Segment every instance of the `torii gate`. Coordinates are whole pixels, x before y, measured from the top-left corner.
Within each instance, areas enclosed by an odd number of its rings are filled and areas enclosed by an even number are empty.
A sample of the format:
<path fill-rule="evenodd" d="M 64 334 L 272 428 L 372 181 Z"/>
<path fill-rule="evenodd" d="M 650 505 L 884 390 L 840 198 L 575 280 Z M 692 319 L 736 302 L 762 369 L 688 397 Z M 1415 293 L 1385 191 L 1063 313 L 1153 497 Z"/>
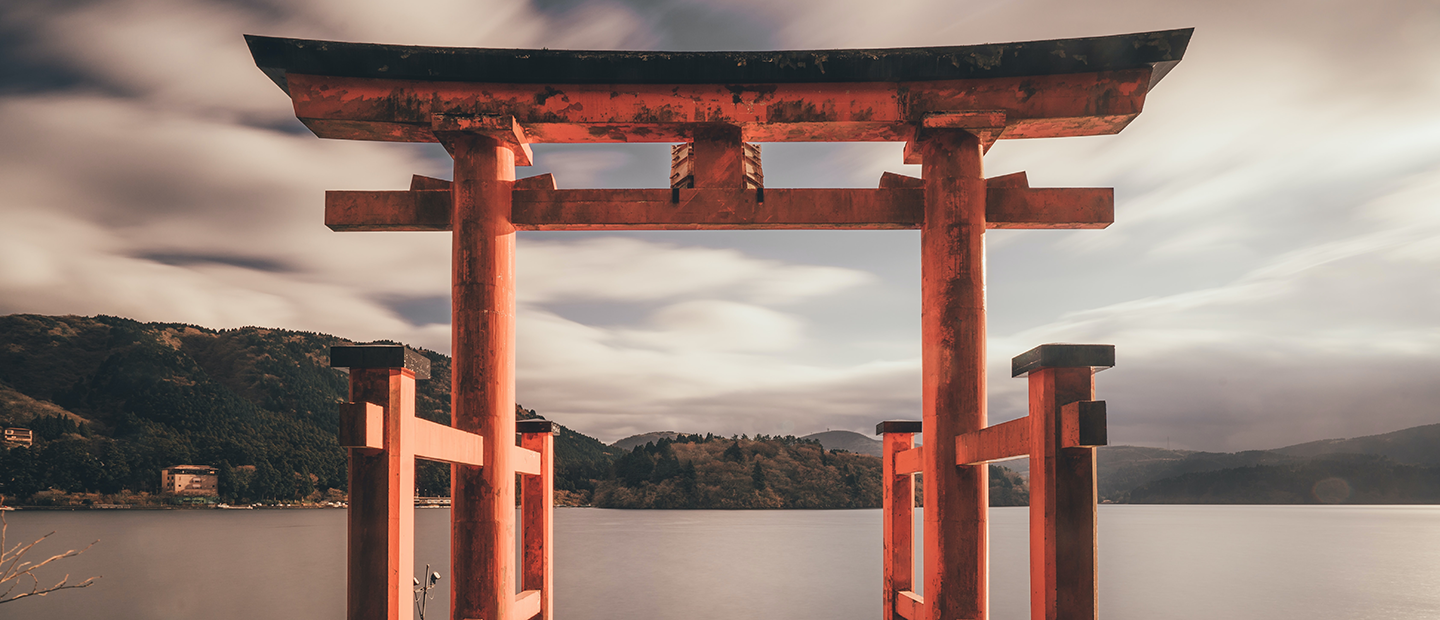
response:
<path fill-rule="evenodd" d="M 442 143 L 454 159 L 454 182 L 416 177 L 409 192 L 327 192 L 326 225 L 337 231 L 431 230 L 452 232 L 453 425 L 483 438 L 483 467 L 457 464 L 452 467 L 452 618 L 494 620 L 551 618 L 550 587 L 517 600 L 514 560 L 515 452 L 515 232 L 519 230 L 798 229 L 920 229 L 922 250 L 923 450 L 908 452 L 911 465 L 926 476 L 924 599 L 886 583 L 886 619 L 977 620 L 987 618 L 987 474 L 984 460 L 1025 453 L 1011 434 L 985 430 L 984 231 L 988 228 L 1103 228 L 1113 221 L 1112 189 L 1030 189 L 1023 173 L 986 180 L 981 156 L 996 140 L 1114 134 L 1140 114 L 1148 91 L 1181 59 L 1192 32 L 1188 29 L 1104 37 L 955 47 L 765 52 L 592 52 L 391 46 L 246 36 L 257 65 L 291 97 L 297 117 L 321 138 Z M 557 189 L 550 174 L 516 180 L 514 165 L 531 165 L 530 143 L 688 142 L 693 185 L 637 190 Z M 904 162 L 922 165 L 921 179 L 886 173 L 877 189 L 766 189 L 745 173 L 746 142 L 904 141 Z M 1069 367 L 1040 364 L 1032 374 L 1032 393 L 1054 410 L 1056 393 L 1087 401 Z M 1042 464 L 1068 442 L 1026 433 Z M 396 618 L 404 612 L 351 604 L 349 618 Z M 1078 414 L 1034 410 L 1031 418 L 1056 429 Z M 1045 604 L 1031 614 L 1054 618 L 1056 608 Z M 898 453 L 887 464 L 887 484 L 893 483 Z M 984 447 L 997 438 L 1009 443 L 988 452 Z M 351 601 L 358 588 L 352 559 Z"/>

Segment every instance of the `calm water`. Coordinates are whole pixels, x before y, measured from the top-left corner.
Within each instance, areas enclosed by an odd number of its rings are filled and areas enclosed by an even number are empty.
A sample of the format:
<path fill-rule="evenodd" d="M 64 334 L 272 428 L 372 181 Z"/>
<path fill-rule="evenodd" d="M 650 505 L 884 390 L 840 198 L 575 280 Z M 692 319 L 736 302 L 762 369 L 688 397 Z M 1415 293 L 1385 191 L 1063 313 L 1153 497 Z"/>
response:
<path fill-rule="evenodd" d="M 1101 506 L 1101 614 L 1104 619 L 1364 619 L 1433 620 L 1440 617 L 1440 507 Z M 626 511 L 559 508 L 556 513 L 557 619 L 605 620 L 785 618 L 797 620 L 874 619 L 879 616 L 880 511 Z M 11 542 L 58 529 L 43 549 L 59 550 L 101 539 L 95 548 L 60 565 L 74 576 L 104 575 L 95 587 L 0 606 L 0 618 L 55 619 L 164 619 L 343 618 L 344 516 L 342 511 L 254 511 L 78 512 L 9 512 Z M 1027 618 L 1026 508 L 992 509 L 992 617 L 1001 620 Z M 418 510 L 417 560 L 448 574 L 448 510 Z M 432 601 L 429 618 L 447 618 L 446 591 Z"/>

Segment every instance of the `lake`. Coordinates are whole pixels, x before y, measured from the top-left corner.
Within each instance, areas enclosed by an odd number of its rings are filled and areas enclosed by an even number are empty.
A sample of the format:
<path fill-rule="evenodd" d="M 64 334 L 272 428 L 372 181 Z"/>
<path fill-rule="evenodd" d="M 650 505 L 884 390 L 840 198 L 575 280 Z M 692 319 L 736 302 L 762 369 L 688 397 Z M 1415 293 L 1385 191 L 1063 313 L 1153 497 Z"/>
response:
<path fill-rule="evenodd" d="M 1100 610 L 1105 620 L 1324 619 L 1433 620 L 1440 617 L 1440 506 L 1169 506 L 1101 505 Z M 643 511 L 556 509 L 557 620 L 729 620 L 766 617 L 793 620 L 879 619 L 881 511 Z M 103 576 L 93 587 L 0 605 L 0 618 L 55 619 L 164 619 L 249 620 L 256 618 L 344 618 L 345 515 L 342 510 L 18 512 L 8 512 L 11 543 L 58 530 L 39 550 L 51 553 L 101 539 L 89 552 L 56 565 L 74 577 Z M 991 509 L 992 619 L 1028 619 L 1026 507 Z M 427 561 L 448 578 L 448 509 L 417 509 L 417 575 Z M 430 604 L 428 618 L 448 618 L 448 592 L 442 588 Z"/>

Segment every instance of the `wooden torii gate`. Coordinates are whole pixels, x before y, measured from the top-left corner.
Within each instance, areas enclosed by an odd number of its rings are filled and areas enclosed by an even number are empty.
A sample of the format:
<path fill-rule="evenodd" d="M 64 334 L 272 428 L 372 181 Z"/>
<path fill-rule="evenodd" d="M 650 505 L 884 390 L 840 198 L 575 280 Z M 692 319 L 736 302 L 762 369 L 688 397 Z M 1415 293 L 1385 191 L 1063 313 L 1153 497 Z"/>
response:
<path fill-rule="evenodd" d="M 552 617 L 550 587 L 518 599 L 515 560 L 515 395 L 515 234 L 517 230 L 818 229 L 920 229 L 922 250 L 923 450 L 912 453 L 926 479 L 924 596 L 896 601 L 894 584 L 887 584 L 885 617 L 942 620 L 987 618 L 987 474 L 982 453 L 962 460 L 957 447 L 985 430 L 984 231 L 989 228 L 1103 228 L 1113 221 L 1112 189 L 1030 189 L 1023 173 L 984 179 L 981 158 L 995 140 L 1117 134 L 1141 112 L 1146 95 L 1182 57 L 1191 29 L 1103 37 L 954 47 L 764 52 L 590 52 L 393 46 L 246 36 L 256 64 L 291 97 L 297 118 L 321 138 L 442 143 L 454 159 L 453 182 L 416 176 L 409 191 L 327 193 L 325 222 L 335 231 L 450 231 L 452 242 L 452 416 L 454 428 L 480 436 L 484 448 L 481 466 L 457 461 L 452 468 L 452 618 L 496 620 Z M 922 165 L 921 179 L 886 173 L 877 189 L 766 189 L 745 171 L 746 142 L 904 141 L 904 162 Z M 683 187 L 632 190 L 558 189 L 550 174 L 516 180 L 514 166 L 532 164 L 531 143 L 687 142 L 690 182 Z M 356 605 L 353 558 L 349 618 L 397 618 L 403 610 Z"/>

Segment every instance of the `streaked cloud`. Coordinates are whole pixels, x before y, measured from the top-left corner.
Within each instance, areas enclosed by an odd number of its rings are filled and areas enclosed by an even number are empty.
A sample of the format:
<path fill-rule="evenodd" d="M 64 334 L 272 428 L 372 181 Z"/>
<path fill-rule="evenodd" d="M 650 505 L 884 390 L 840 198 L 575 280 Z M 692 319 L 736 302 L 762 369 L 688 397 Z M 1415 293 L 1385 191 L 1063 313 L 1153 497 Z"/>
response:
<path fill-rule="evenodd" d="M 1237 450 L 1435 422 L 1440 256 L 1440 72 L 1440 7 L 1426 0 L 1389 0 L 1355 7 L 1298 2 L 999 1 L 798 2 L 471 2 L 102 0 L 67 3 L 15 0 L 0 6 L 0 30 L 17 40 L 0 59 L 24 87 L 0 91 L 0 312 L 107 314 L 226 327 L 253 324 L 330 332 L 359 340 L 394 339 L 448 351 L 449 239 L 434 233 L 331 233 L 320 224 L 323 189 L 402 189 L 412 173 L 446 177 L 449 164 L 437 147 L 317 140 L 294 121 L 287 99 L 250 61 L 241 33 L 391 43 L 496 47 L 733 49 L 944 45 L 1093 35 L 1195 26 L 1187 59 L 1148 97 L 1146 113 L 1119 136 L 1000 143 L 986 157 L 992 175 L 1027 169 L 1033 186 L 1116 186 L 1118 222 L 1106 231 L 995 231 L 988 236 L 992 421 L 1023 414 L 1023 381 L 1008 379 L 1008 358 L 1045 341 L 1116 343 L 1120 365 L 1098 376 L 1117 441 Z M 919 415 L 918 268 L 913 236 L 888 236 L 872 245 L 855 235 L 725 237 L 661 233 L 647 235 L 523 235 L 520 244 L 520 398 L 526 405 L 604 439 L 650 430 L 780 433 L 870 428 L 874 421 Z M 765 145 L 766 177 L 777 186 L 871 187 L 884 169 L 918 175 L 918 167 L 900 165 L 898 145 Z M 554 171 L 562 187 L 653 186 L 664 182 L 664 158 L 654 146 L 538 147 L 536 171 Z"/>

